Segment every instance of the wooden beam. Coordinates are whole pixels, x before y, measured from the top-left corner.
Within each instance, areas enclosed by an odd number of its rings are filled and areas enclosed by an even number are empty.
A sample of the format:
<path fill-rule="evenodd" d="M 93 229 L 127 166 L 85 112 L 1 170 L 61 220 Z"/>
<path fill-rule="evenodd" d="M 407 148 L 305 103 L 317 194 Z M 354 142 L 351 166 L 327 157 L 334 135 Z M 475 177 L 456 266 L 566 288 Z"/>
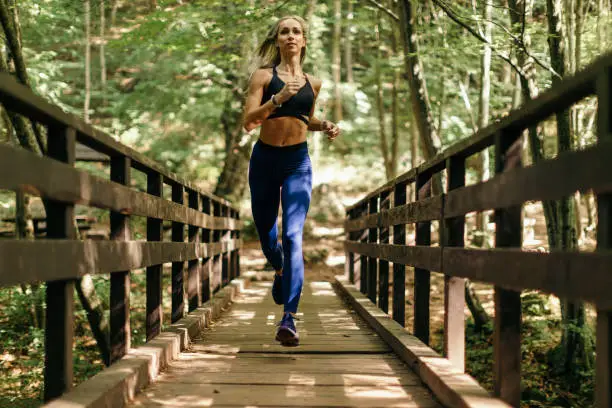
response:
<path fill-rule="evenodd" d="M 378 262 L 379 277 L 378 302 L 378 307 L 386 313 L 388 313 L 389 283 L 389 262 L 383 259 L 379 259 Z M 379 211 L 388 210 L 391 206 L 391 191 L 385 191 L 381 193 L 379 200 Z M 378 234 L 380 243 L 383 244 L 389 244 L 389 226 L 380 227 Z"/>
<path fill-rule="evenodd" d="M 406 283 L 405 274 L 405 265 L 397 262 L 393 262 L 393 299 L 392 303 L 393 307 L 393 319 L 403 327 L 405 326 L 405 287 Z M 407 183 L 398 183 L 394 189 L 394 207 L 399 207 L 405 205 L 407 198 Z M 393 225 L 393 244 L 403 247 L 406 243 L 406 224 Z"/>
<path fill-rule="evenodd" d="M 146 342 L 150 341 L 161 332 L 163 314 L 162 307 L 162 263 L 146 267 Z M 155 242 L 162 241 L 163 237 L 163 224 L 162 220 L 148 217 L 147 220 L 147 242 Z M 163 186 L 162 175 L 159 173 L 149 173 L 147 176 L 147 193 L 161 198 L 163 193 Z"/>
<path fill-rule="evenodd" d="M 73 374 L 72 348 L 74 333 L 74 279 L 52 281 L 46 283 L 45 342 L 44 398 L 47 402 L 61 395 L 72 388 Z M 73 239 L 75 235 L 74 214 L 74 205 L 53 201 L 47 201 L 45 207 L 47 214 L 47 237 L 50 241 L 58 239 Z M 48 130 L 48 156 L 72 166 L 75 162 L 75 148 L 76 138 L 74 129 L 61 126 L 50 126 Z M 16 254 L 6 254 L 6 257 L 14 258 Z M 16 274 L 19 272 L 14 270 L 9 273 Z"/>
<path fill-rule="evenodd" d="M 129 269 L 112 274 L 110 280 L 110 365 L 128 353 L 131 343 L 130 310 L 130 301 L 131 279 Z M 131 240 L 129 216 L 118 212 L 112 211 L 110 215 L 110 238 L 113 240 L 123 242 Z M 131 181 L 131 162 L 129 158 L 125 156 L 117 156 L 112 158 L 111 163 L 111 180 L 117 183 L 124 185 L 129 186 Z"/>
<path fill-rule="evenodd" d="M 175 323 L 183 317 L 185 304 L 184 301 L 185 294 L 183 274 L 185 266 L 185 262 L 181 260 L 172 263 L 171 282 L 172 290 L 171 323 Z M 173 242 L 184 242 L 184 238 L 185 224 L 177 222 L 172 222 L 172 230 L 171 234 Z M 172 185 L 172 201 L 182 206 L 184 202 L 184 190 L 182 185 Z"/>

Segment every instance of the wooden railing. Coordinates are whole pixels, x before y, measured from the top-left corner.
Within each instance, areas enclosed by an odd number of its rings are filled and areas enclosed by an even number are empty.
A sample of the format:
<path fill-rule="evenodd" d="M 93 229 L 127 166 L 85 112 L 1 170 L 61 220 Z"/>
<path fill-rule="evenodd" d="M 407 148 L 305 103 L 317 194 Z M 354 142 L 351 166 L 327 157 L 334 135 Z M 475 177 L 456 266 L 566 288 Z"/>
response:
<path fill-rule="evenodd" d="M 72 355 L 73 333 L 73 296 L 75 279 L 87 274 L 110 274 L 110 364 L 125 355 L 130 346 L 130 270 L 146 267 L 146 340 L 150 340 L 160 333 L 162 325 L 162 265 L 172 262 L 172 323 L 183 317 L 185 285 L 189 312 L 208 300 L 212 294 L 239 274 L 239 250 L 241 246 L 239 213 L 229 202 L 199 190 L 192 184 L 168 172 L 146 157 L 43 100 L 5 74 L 0 74 L 0 101 L 8 110 L 22 115 L 46 127 L 48 131 L 47 157 L 41 157 L 26 150 L 0 144 L 0 189 L 24 192 L 40 196 L 44 201 L 47 218 L 46 239 L 26 240 L 0 240 L 0 287 L 46 281 L 45 380 L 44 398 L 49 401 L 70 389 L 73 381 Z M 110 241 L 75 240 L 74 208 L 76 204 L 110 210 Z M 75 146 L 77 142 L 110 157 L 110 181 L 75 169 Z M 132 240 L 129 226 L 131 215 L 146 217 L 146 241 Z M 147 192 L 141 192 L 131 186 L 131 168 L 146 173 Z M 163 221 L 172 221 L 172 242 L 163 242 Z M 162 196 L 164 184 L 171 187 L 171 201 Z M 186 262 L 188 282 L 182 281 Z"/>
<path fill-rule="evenodd" d="M 566 79 L 520 109 L 469 138 L 454 145 L 427 162 L 378 188 L 347 210 L 345 251 L 347 256 L 346 273 L 352 283 L 358 282 L 359 289 L 388 314 L 389 262 L 393 262 L 392 277 L 392 318 L 405 326 L 405 265 L 414 266 L 413 334 L 425 343 L 429 343 L 430 270 L 444 274 L 444 355 L 459 369 L 464 370 L 464 278 L 493 284 L 495 289 L 494 360 L 494 393 L 513 406 L 520 405 L 521 327 L 521 309 L 520 290 L 537 289 L 569 299 L 593 302 L 597 309 L 596 405 L 602 408 L 612 407 L 612 202 L 612 55 L 606 55 L 574 77 Z M 570 196 L 579 191 L 593 191 L 597 196 L 598 215 L 597 228 L 597 250 L 593 253 L 559 251 L 547 253 L 522 251 L 522 232 L 521 209 L 525 202 L 535 200 L 552 200 Z M 580 151 L 567 152 L 528 167 L 522 167 L 522 135 L 524 130 L 594 94 L 598 99 L 597 144 Z M 465 214 L 495 209 L 495 250 L 464 249 Z M 494 145 L 496 175 L 487 181 L 466 186 L 466 158 Z M 432 181 L 445 170 L 447 185 L 440 194 L 432 195 Z M 439 222 L 439 246 L 431 247 L 431 223 L 434 219 Z M 415 223 L 415 246 L 406 246 L 406 224 Z M 407 202 L 407 186 L 413 183 L 417 198 Z"/>

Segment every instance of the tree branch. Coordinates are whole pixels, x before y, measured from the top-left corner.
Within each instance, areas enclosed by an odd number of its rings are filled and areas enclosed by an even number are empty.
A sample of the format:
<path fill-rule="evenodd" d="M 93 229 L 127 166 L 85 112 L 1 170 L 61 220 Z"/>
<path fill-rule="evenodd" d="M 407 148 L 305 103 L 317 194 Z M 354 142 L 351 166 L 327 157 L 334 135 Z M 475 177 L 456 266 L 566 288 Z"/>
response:
<path fill-rule="evenodd" d="M 399 22 L 399 17 L 391 10 L 387 8 L 376 0 L 368 0 L 370 3 L 391 17 L 394 21 Z"/>
<path fill-rule="evenodd" d="M 433 0 L 435 4 L 441 8 L 449 18 L 465 29 L 476 38 L 482 42 L 488 45 L 495 54 L 511 65 L 514 70 L 522 76 L 525 74 L 512 62 L 508 56 L 502 54 L 492 43 L 482 36 L 471 27 L 463 22 L 450 8 L 450 7 L 441 0 Z M 521 39 L 512 36 L 517 46 L 528 56 L 533 59 L 533 61 L 548 71 L 553 75 L 561 78 L 561 76 L 550 66 L 544 63 L 528 52 Z"/>

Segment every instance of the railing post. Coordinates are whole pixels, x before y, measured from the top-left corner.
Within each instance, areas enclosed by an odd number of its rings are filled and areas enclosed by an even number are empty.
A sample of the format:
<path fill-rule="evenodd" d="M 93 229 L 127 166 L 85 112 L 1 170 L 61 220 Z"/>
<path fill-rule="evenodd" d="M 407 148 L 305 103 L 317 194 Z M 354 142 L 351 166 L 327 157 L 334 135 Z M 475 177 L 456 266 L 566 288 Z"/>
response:
<path fill-rule="evenodd" d="M 521 392 L 520 387 L 521 377 L 520 373 L 521 357 L 521 305 L 520 292 L 504 289 L 496 286 L 494 295 L 495 305 L 494 350 L 494 394 L 513 406 L 520 406 L 520 400 Z M 512 207 L 495 210 L 496 234 L 496 248 L 507 247 L 521 248 L 522 238 L 521 205 Z M 495 151 L 495 166 L 497 174 L 522 166 L 521 158 L 522 150 L 522 139 L 520 133 L 504 134 L 500 133 L 496 134 Z"/>
<path fill-rule="evenodd" d="M 229 254 L 230 263 L 230 267 L 229 276 L 230 281 L 236 278 L 236 272 L 237 268 L 236 263 L 236 258 L 237 250 L 232 248 Z M 236 230 L 232 229 L 229 232 L 229 240 L 233 243 L 236 237 Z M 230 208 L 230 220 L 234 220 L 236 216 L 236 211 Z"/>
<path fill-rule="evenodd" d="M 201 271 L 201 278 L 202 302 L 206 302 L 210 300 L 211 294 L 211 275 L 212 259 L 209 254 L 209 250 L 207 247 L 206 252 L 207 256 L 202 258 Z M 210 198 L 206 196 L 201 196 L 202 204 L 202 212 L 210 217 L 211 212 L 210 203 Z M 201 237 L 203 245 L 208 245 L 211 241 L 211 229 L 207 228 L 202 228 L 201 233 Z"/>
<path fill-rule="evenodd" d="M 429 327 L 430 321 L 430 271 L 425 269 L 414 267 L 414 335 L 426 344 L 429 344 L 429 338 L 430 334 Z M 416 192 L 415 197 L 417 201 L 431 196 L 431 175 L 425 175 L 417 173 L 415 186 Z M 431 221 L 416 222 L 416 236 L 415 240 L 417 246 L 429 246 L 431 243 Z"/>
<path fill-rule="evenodd" d="M 235 259 L 236 264 L 235 269 L 235 277 L 237 277 L 241 276 L 240 269 L 240 247 L 234 252 L 236 252 Z M 238 243 L 240 239 L 240 229 L 237 229 L 235 233 L 235 238 Z M 239 211 L 236 211 L 235 218 L 238 223 L 240 219 L 240 215 Z"/>
<path fill-rule="evenodd" d="M 130 271 L 121 271 L 112 273 L 110 279 L 110 365 L 118 360 L 126 354 L 130 347 L 131 343 L 130 310 L 130 294 L 131 278 Z M 111 180 L 126 186 L 130 186 L 131 180 L 131 158 L 124 156 L 111 157 L 110 174 Z M 110 216 L 110 238 L 117 241 L 127 241 L 131 240 L 131 234 L 129 226 L 129 216 L 117 212 L 111 211 Z"/>
<path fill-rule="evenodd" d="M 146 341 L 149 341 L 161 332 L 162 320 L 163 316 L 162 309 L 162 272 L 163 264 L 148 266 L 146 269 Z M 152 242 L 161 241 L 163 234 L 163 220 L 155 218 L 147 217 L 147 241 Z M 163 179 L 160 173 L 155 172 L 147 173 L 147 193 L 161 198 L 163 194 Z"/>
<path fill-rule="evenodd" d="M 221 253 L 222 261 L 222 287 L 228 284 L 230 276 L 229 263 L 229 252 L 225 251 Z M 224 229 L 220 231 L 221 238 L 220 241 L 225 244 L 229 239 L 229 230 Z M 225 222 L 229 216 L 229 208 L 224 203 L 221 208 L 221 217 L 223 217 Z"/>
<path fill-rule="evenodd" d="M 444 353 L 454 366 L 462 371 L 465 371 L 465 319 L 464 315 L 465 303 L 465 279 L 444 275 L 445 289 L 444 337 Z M 465 216 L 456 217 L 445 219 L 442 213 L 443 238 L 445 242 L 441 242 L 441 246 L 464 247 L 464 234 Z M 452 157 L 447 160 L 448 182 L 448 191 L 465 186 L 465 157 Z"/>
<path fill-rule="evenodd" d="M 612 406 L 612 311 L 597 309 L 596 341 L 596 382 L 595 403 L 598 408 L 607 408 Z M 612 143 L 612 67 L 606 67 L 597 80 L 596 89 L 598 100 L 598 142 Z M 598 222 L 597 227 L 597 250 L 608 251 L 612 248 L 612 194 L 598 194 L 597 201 Z"/>
<path fill-rule="evenodd" d="M 172 262 L 172 285 L 172 299 L 171 322 L 174 323 L 181 319 L 184 314 L 184 287 L 183 272 L 185 264 L 182 260 L 176 262 Z M 184 224 L 172 221 L 172 242 L 184 242 Z M 172 201 L 178 204 L 184 204 L 184 190 L 182 185 L 174 184 L 172 186 Z"/>
<path fill-rule="evenodd" d="M 367 288 L 367 294 L 369 299 L 376 305 L 377 287 L 377 264 L 378 262 L 376 257 L 368 257 Z M 375 196 L 369 199 L 368 210 L 369 215 L 378 213 L 378 196 Z M 376 227 L 369 228 L 368 239 L 368 243 L 375 244 L 378 242 L 378 231 Z"/>
<path fill-rule="evenodd" d="M 349 283 L 354 284 L 354 254 L 347 249 L 345 249 L 345 277 L 348 279 Z M 353 240 L 354 234 L 353 232 L 347 232 L 345 227 L 345 240 L 349 241 Z M 348 209 L 345 216 L 345 224 L 346 226 L 346 222 L 351 220 L 353 211 Z"/>
<path fill-rule="evenodd" d="M 368 283 L 368 256 L 361 254 L 360 257 L 360 292 L 365 295 L 368 289 L 367 287 Z M 358 217 L 364 217 L 368 212 L 368 202 L 366 199 L 360 206 Z M 368 243 L 368 229 L 364 228 L 360 233 L 359 241 L 362 243 Z"/>
<path fill-rule="evenodd" d="M 212 272 L 211 277 L 213 288 L 213 294 L 222 287 L 222 267 L 221 263 L 222 254 L 217 254 L 213 257 L 212 266 Z M 221 205 L 216 201 L 212 201 L 213 209 L 213 217 L 221 217 Z M 216 243 L 221 241 L 221 230 L 215 228 L 212 232 L 212 242 Z"/>
<path fill-rule="evenodd" d="M 73 309 L 74 304 L 74 279 L 47 282 L 46 287 L 45 361 L 44 382 L 44 401 L 49 401 L 60 396 L 65 392 L 72 388 L 73 375 L 72 346 L 74 334 Z M 50 200 L 45 205 L 47 220 L 47 239 L 75 239 L 74 205 Z M 75 164 L 75 155 L 76 133 L 74 129 L 61 126 L 53 127 L 49 126 L 48 156 L 71 165 Z"/>
<path fill-rule="evenodd" d="M 388 314 L 389 283 L 389 262 L 385 260 L 380 259 L 378 264 L 379 272 L 379 308 Z M 390 206 L 390 190 L 381 193 L 380 198 L 379 211 L 389 210 Z M 380 244 L 389 244 L 389 226 L 379 228 L 379 234 Z"/>
<path fill-rule="evenodd" d="M 187 286 L 188 306 L 188 311 L 191 312 L 200 306 L 202 293 L 199 287 L 201 283 L 201 279 L 200 275 L 201 271 L 201 266 L 199 258 L 188 260 Z M 189 208 L 199 212 L 200 203 L 199 195 L 196 191 L 188 190 L 188 204 Z M 201 228 L 189 224 L 188 229 L 188 242 L 195 244 L 197 246 L 200 242 L 199 232 Z M 199 253 L 199 248 L 197 248 L 196 253 Z"/>
<path fill-rule="evenodd" d="M 393 299 L 392 303 L 393 311 L 393 319 L 405 328 L 405 265 L 396 263 L 393 263 Z M 407 183 L 402 182 L 395 185 L 394 192 L 394 207 L 405 205 L 407 198 Z M 406 245 L 406 224 L 393 225 L 393 243 L 396 245 Z"/>

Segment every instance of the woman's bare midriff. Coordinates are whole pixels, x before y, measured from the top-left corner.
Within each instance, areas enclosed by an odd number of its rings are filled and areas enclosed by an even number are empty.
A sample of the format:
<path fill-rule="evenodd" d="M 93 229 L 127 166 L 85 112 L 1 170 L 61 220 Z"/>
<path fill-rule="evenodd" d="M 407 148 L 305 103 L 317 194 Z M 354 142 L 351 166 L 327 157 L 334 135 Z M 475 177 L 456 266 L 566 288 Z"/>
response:
<path fill-rule="evenodd" d="M 277 146 L 286 146 L 298 144 L 306 141 L 307 137 L 307 125 L 299 119 L 292 117 L 282 117 L 278 118 L 268 119 L 263 122 L 259 137 L 261 141 L 267 144 Z"/>

